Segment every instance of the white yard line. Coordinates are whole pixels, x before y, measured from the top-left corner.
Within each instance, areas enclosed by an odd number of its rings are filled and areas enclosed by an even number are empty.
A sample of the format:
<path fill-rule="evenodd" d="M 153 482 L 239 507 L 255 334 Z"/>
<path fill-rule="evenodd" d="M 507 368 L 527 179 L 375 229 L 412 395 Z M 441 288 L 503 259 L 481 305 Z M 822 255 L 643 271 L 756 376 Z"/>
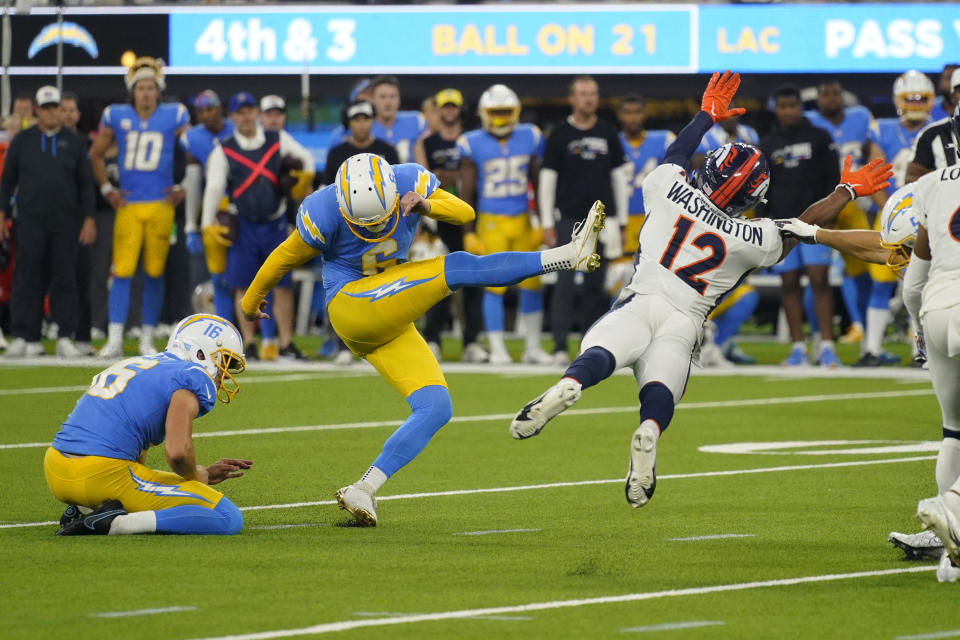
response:
<path fill-rule="evenodd" d="M 734 408 L 820 402 L 827 401 L 861 400 L 933 395 L 932 388 L 891 391 L 812 395 L 720 401 L 709 401 L 682 403 L 677 406 L 675 410 L 693 410 L 723 408 Z M 193 433 L 194 438 L 276 434 L 281 433 L 327 431 L 351 429 L 397 427 L 403 421 L 399 418 L 392 420 L 353 422 L 347 423 L 241 429 L 205 432 L 201 431 Z M 573 409 L 565 412 L 557 418 L 638 412 L 638 405 L 616 407 L 601 407 L 589 409 Z M 466 416 L 455 416 L 449 421 L 453 423 L 478 422 L 509 420 L 515 417 L 515 413 L 503 413 Z M 0 443 L 0 450 L 48 447 L 50 442 Z"/>
<path fill-rule="evenodd" d="M 620 632 L 635 632 L 640 633 L 645 632 L 675 630 L 724 625 L 724 621 L 691 621 L 685 622 L 666 623 L 648 626 L 630 627 L 621 629 Z"/>
<path fill-rule="evenodd" d="M 771 580 L 748 582 L 630 594 L 524 604 L 442 612 L 437 613 L 364 620 L 348 620 L 319 624 L 307 627 L 222 636 L 203 640 L 267 640 L 275 638 L 339 632 L 359 628 L 378 627 L 434 621 L 472 618 L 482 616 L 509 614 L 597 605 L 681 597 L 768 588 L 775 588 L 806 584 L 935 571 L 935 566 L 917 567 L 890 569 L 841 574 L 830 574 Z"/>
<path fill-rule="evenodd" d="M 487 530 L 478 531 L 458 532 L 450 535 L 463 536 L 480 536 L 507 533 L 514 533 L 537 532 L 542 531 L 542 529 L 536 528 L 517 528 L 513 529 Z"/>
<path fill-rule="evenodd" d="M 945 631 L 928 633 L 915 635 L 904 635 L 895 637 L 894 640 L 932 640 L 936 639 L 960 637 L 960 629 L 954 629 Z"/>
<path fill-rule="evenodd" d="M 404 617 L 424 615 L 420 613 L 390 612 L 380 612 L 358 611 L 353 614 L 359 617 L 371 617 L 375 618 L 392 617 Z M 535 619 L 531 616 L 478 616 L 474 619 L 492 620 L 497 621 L 526 621 Z"/>
<path fill-rule="evenodd" d="M 711 540 L 735 538 L 755 537 L 756 534 L 720 534 L 699 536 L 687 537 L 667 538 L 666 541 L 696 541 Z"/>
<path fill-rule="evenodd" d="M 177 612 L 194 611 L 198 608 L 194 606 L 171 606 L 173 607 L 156 608 L 117 612 L 90 613 L 88 617 L 101 618 L 117 618 Z"/>
<path fill-rule="evenodd" d="M 861 461 L 852 461 L 745 469 L 657 475 L 659 481 L 668 480 L 743 475 L 789 471 L 795 471 L 902 463 L 935 460 L 937 456 L 916 457 Z M 609 484 L 624 482 L 622 478 L 611 479 L 559 482 L 539 484 L 430 492 L 376 496 L 379 502 L 385 501 L 500 493 Z M 301 502 L 264 505 L 255 505 L 240 507 L 240 511 L 251 511 L 298 508 L 337 504 L 335 500 Z M 45 526 L 59 523 L 53 521 L 11 524 L 0 524 L 0 529 Z"/>

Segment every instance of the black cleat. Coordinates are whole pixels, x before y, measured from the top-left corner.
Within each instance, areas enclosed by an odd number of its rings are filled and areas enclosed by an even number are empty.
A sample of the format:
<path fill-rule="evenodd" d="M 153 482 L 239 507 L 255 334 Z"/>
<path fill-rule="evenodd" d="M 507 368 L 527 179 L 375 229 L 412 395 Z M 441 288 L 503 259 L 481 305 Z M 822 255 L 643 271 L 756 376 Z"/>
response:
<path fill-rule="evenodd" d="M 108 535 L 112 521 L 117 517 L 127 513 L 124 509 L 122 503 L 116 500 L 107 500 L 100 504 L 93 512 L 75 519 L 62 526 L 55 534 L 59 536 L 82 535 Z"/>
<path fill-rule="evenodd" d="M 59 521 L 61 528 L 82 517 L 82 514 L 77 506 L 71 504 L 67 506 Z"/>
<path fill-rule="evenodd" d="M 244 346 L 244 356 L 246 361 L 259 361 L 260 359 L 257 345 L 255 343 L 251 343 Z"/>
<path fill-rule="evenodd" d="M 278 359 L 285 360 L 307 361 L 309 358 L 305 356 L 292 342 L 280 350 L 278 355 Z"/>

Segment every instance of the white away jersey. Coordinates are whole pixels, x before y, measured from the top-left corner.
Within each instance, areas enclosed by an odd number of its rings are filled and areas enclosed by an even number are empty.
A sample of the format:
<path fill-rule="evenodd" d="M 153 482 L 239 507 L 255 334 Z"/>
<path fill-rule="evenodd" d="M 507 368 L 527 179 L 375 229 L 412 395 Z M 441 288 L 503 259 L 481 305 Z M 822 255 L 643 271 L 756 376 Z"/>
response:
<path fill-rule="evenodd" d="M 723 296 L 740 284 L 751 270 L 775 264 L 780 258 L 783 246 L 779 231 L 772 220 L 764 219 L 749 220 L 731 218 L 715 208 L 700 191 L 687 183 L 686 174 L 679 165 L 663 164 L 648 175 L 643 182 L 643 196 L 647 216 L 639 236 L 635 275 L 626 288 L 635 293 L 655 293 L 670 300 L 674 306 L 700 324 Z"/>
<path fill-rule="evenodd" d="M 913 211 L 919 224 L 924 226 L 928 233 L 932 262 L 922 296 L 921 319 L 927 311 L 948 308 L 960 303 L 960 164 L 939 169 L 925 175 L 918 180 L 914 189 Z"/>

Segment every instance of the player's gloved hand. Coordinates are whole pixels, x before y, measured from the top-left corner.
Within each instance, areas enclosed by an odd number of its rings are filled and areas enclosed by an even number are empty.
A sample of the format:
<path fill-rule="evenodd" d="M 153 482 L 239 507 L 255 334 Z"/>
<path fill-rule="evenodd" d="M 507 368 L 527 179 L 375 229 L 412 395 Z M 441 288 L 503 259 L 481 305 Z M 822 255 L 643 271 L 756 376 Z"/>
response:
<path fill-rule="evenodd" d="M 710 115 L 714 123 L 744 114 L 746 110 L 742 108 L 729 109 L 729 105 L 735 94 L 740 84 L 740 75 L 726 70 L 722 76 L 717 72 L 713 74 L 703 95 L 701 109 Z"/>
<path fill-rule="evenodd" d="M 483 242 L 475 232 L 468 232 L 463 235 L 463 240 L 464 250 L 469 253 L 475 255 L 486 255 L 487 251 Z"/>
<path fill-rule="evenodd" d="M 308 196 L 312 191 L 314 176 L 314 172 L 300 169 L 295 169 L 290 171 L 290 175 L 296 178 L 296 183 L 290 188 L 290 196 L 295 200 L 301 200 Z"/>
<path fill-rule="evenodd" d="M 916 365 L 921 366 L 927 362 L 927 353 L 924 334 L 922 330 L 918 330 L 915 334 L 914 338 L 916 350 L 916 353 L 913 358 L 913 361 Z"/>
<path fill-rule="evenodd" d="M 186 245 L 188 252 L 194 255 L 202 255 L 204 251 L 203 241 L 200 233 L 195 231 L 186 232 Z"/>
<path fill-rule="evenodd" d="M 203 227 L 202 232 L 205 241 L 208 243 L 218 244 L 229 248 L 234 243 L 226 236 L 229 232 L 229 228 L 223 225 L 218 225 L 214 224 Z"/>
<path fill-rule="evenodd" d="M 804 243 L 809 244 L 817 244 L 816 234 L 820 229 L 819 226 L 807 223 L 795 218 L 774 221 L 783 238 L 795 238 Z"/>
<path fill-rule="evenodd" d="M 843 169 L 841 175 L 841 181 L 837 188 L 845 188 L 853 199 L 859 196 L 866 196 L 890 186 L 889 180 L 893 175 L 891 163 L 887 163 L 881 158 L 876 158 L 856 171 L 851 171 L 852 159 L 848 154 L 844 160 Z"/>

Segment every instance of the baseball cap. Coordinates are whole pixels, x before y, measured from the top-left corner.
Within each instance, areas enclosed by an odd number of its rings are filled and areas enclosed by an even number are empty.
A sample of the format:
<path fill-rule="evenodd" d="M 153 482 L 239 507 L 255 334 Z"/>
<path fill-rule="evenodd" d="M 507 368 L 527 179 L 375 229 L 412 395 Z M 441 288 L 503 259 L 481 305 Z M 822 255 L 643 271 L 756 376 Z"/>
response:
<path fill-rule="evenodd" d="M 232 113 L 236 112 L 239 108 L 247 106 L 255 107 L 257 106 L 257 102 L 254 96 L 248 92 L 240 92 L 233 95 L 229 100 L 228 107 L 228 111 Z"/>
<path fill-rule="evenodd" d="M 447 104 L 453 104 L 459 107 L 463 107 L 463 98 L 462 94 L 458 89 L 448 88 L 438 92 L 435 97 L 436 106 L 441 107 Z"/>
<path fill-rule="evenodd" d="M 956 89 L 960 83 L 960 68 L 957 68 L 952 72 L 950 86 L 951 90 Z"/>
<path fill-rule="evenodd" d="M 37 106 L 41 107 L 53 104 L 59 104 L 61 100 L 61 93 L 56 87 L 47 85 L 42 87 L 36 92 L 35 99 Z"/>
<path fill-rule="evenodd" d="M 217 93 L 212 90 L 208 89 L 197 94 L 194 99 L 193 104 L 194 108 L 199 109 L 213 107 L 217 107 L 221 105 L 221 102 Z"/>
<path fill-rule="evenodd" d="M 360 101 L 349 105 L 346 111 L 346 116 L 348 121 L 359 115 L 364 115 L 370 118 L 374 118 L 374 112 L 373 105 L 367 101 Z"/>
<path fill-rule="evenodd" d="M 261 98 L 260 103 L 260 110 L 265 112 L 274 109 L 285 111 L 286 106 L 283 98 L 278 95 L 270 94 L 272 95 L 267 95 Z"/>

